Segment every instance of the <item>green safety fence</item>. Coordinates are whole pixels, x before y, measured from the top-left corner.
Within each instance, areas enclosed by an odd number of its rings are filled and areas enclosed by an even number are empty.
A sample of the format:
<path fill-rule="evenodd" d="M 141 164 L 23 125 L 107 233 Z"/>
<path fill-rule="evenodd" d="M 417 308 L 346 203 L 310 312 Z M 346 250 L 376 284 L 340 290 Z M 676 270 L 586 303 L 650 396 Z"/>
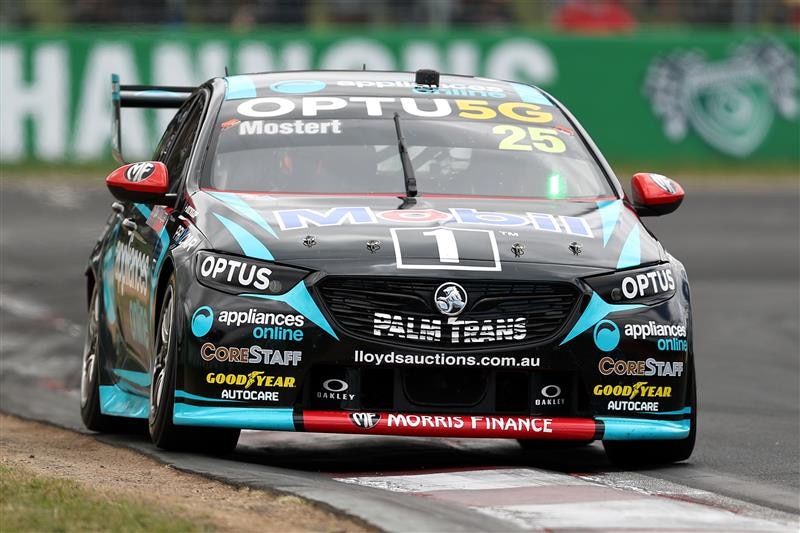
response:
<path fill-rule="evenodd" d="M 548 90 L 570 108 L 612 162 L 667 164 L 731 164 L 745 159 L 757 163 L 796 165 L 800 159 L 800 131 L 798 99 L 798 34 L 684 30 L 645 32 L 621 36 L 595 37 L 520 31 L 471 31 L 421 32 L 405 31 L 308 33 L 298 30 L 270 30 L 241 34 L 218 29 L 109 31 L 88 29 L 60 32 L 4 31 L 0 37 L 0 155 L 2 161 L 90 162 L 108 159 L 110 119 L 109 74 L 119 72 L 123 83 L 149 83 L 165 85 L 197 84 L 211 77 L 223 75 L 226 67 L 233 73 L 273 70 L 339 69 L 412 70 L 425 67 L 450 72 L 529 82 Z M 123 117 L 126 156 L 146 159 L 171 113 L 167 111 L 126 110 Z"/>

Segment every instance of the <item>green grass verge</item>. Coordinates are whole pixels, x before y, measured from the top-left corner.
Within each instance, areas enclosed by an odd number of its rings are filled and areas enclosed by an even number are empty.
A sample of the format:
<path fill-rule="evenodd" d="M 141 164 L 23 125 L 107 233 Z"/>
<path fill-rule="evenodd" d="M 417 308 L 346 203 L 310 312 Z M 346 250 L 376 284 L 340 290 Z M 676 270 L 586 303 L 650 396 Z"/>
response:
<path fill-rule="evenodd" d="M 102 185 L 107 175 L 119 166 L 114 160 L 98 162 L 78 164 L 74 163 L 65 163 L 61 164 L 37 162 L 15 163 L 3 163 L 0 167 L 0 177 L 4 181 L 8 180 L 33 179 L 56 179 L 90 181 L 95 181 Z"/>
<path fill-rule="evenodd" d="M 84 488 L 73 481 L 35 475 L 25 470 L 0 466 L 0 530 L 4 533 L 48 531 L 53 532 L 118 531 L 143 532 L 187 532 L 203 530 L 198 524 L 182 518 L 175 517 L 173 512 L 166 509 L 155 509 L 143 503 L 124 497 L 107 498 Z"/>

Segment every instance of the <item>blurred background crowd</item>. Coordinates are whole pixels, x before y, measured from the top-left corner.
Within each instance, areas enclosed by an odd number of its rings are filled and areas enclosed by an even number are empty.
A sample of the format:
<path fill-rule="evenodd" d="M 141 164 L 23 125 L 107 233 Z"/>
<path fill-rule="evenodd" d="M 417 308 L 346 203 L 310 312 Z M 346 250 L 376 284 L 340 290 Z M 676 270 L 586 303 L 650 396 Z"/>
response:
<path fill-rule="evenodd" d="M 259 25 L 293 25 L 320 29 L 348 25 L 438 27 L 462 26 L 551 28 L 562 31 L 585 32 L 622 32 L 635 30 L 639 25 L 681 25 L 731 27 L 771 26 L 778 27 L 800 27 L 800 0 L 448 0 L 141 0 L 134 2 L 127 0 L 0 0 L 0 24 L 6 27 L 51 27 L 71 24 L 221 25 L 244 31 Z"/>
<path fill-rule="evenodd" d="M 767 165 L 797 174 L 800 163 L 800 0 L 0 0 L 0 164 L 108 163 L 109 159 L 110 73 L 118 73 L 125 84 L 196 85 L 225 73 L 357 69 L 412 72 L 419 68 L 531 83 L 553 93 L 576 113 L 609 159 L 616 161 L 673 167 L 739 169 L 743 163 L 760 169 Z M 167 111 L 126 110 L 123 119 L 128 157 L 147 157 L 171 116 Z"/>

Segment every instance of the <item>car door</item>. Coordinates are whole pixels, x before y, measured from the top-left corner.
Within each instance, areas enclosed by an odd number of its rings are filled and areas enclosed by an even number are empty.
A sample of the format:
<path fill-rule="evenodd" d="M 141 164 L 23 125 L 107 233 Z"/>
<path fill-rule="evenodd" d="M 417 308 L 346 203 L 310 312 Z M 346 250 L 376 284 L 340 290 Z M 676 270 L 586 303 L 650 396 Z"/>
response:
<path fill-rule="evenodd" d="M 114 271 L 118 324 L 122 347 L 118 346 L 117 355 L 119 359 L 114 366 L 114 372 L 133 386 L 145 387 L 149 385 L 149 368 L 157 314 L 155 307 L 157 279 L 170 245 L 169 229 L 173 228 L 171 207 L 138 203 L 126 203 L 120 215 L 122 220 L 115 244 L 116 252 Z M 208 96 L 202 91 L 198 91 L 180 108 L 166 130 L 154 154 L 154 159 L 165 163 L 170 181 L 170 190 L 175 193 L 183 182 Z"/>

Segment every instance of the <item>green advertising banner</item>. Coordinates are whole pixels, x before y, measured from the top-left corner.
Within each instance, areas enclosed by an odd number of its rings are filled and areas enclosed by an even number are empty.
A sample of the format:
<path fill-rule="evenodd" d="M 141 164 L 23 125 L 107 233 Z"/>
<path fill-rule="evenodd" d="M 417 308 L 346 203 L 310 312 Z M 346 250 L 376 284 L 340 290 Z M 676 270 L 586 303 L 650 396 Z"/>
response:
<path fill-rule="evenodd" d="M 690 30 L 607 37 L 585 37 L 517 31 L 491 32 L 461 31 L 418 33 L 406 31 L 314 33 L 266 30 L 258 33 L 236 34 L 217 30 L 152 30 L 127 33 L 91 30 L 56 33 L 5 31 L 0 38 L 0 159 L 4 161 L 88 162 L 108 159 L 110 123 L 110 74 L 119 73 L 123 84 L 194 85 L 225 72 L 240 73 L 279 70 L 336 69 L 409 70 L 432 68 L 445 72 L 528 82 L 546 89 L 570 108 L 612 162 L 700 164 L 735 163 L 745 159 L 759 163 L 798 164 L 800 147 L 798 80 L 800 44 L 796 33 L 763 34 Z M 173 111 L 125 110 L 123 116 L 125 153 L 129 159 L 147 158 Z"/>

